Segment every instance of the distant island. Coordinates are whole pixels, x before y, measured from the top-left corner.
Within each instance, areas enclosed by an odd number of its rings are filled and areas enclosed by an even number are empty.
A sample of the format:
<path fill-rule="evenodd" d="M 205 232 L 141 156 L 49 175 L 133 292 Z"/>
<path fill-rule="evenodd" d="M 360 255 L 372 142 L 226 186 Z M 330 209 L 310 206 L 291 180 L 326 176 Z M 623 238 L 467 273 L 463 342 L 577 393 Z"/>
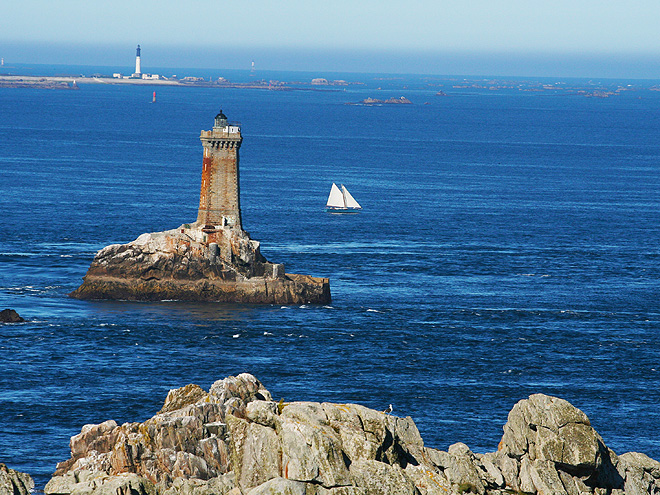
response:
<path fill-rule="evenodd" d="M 0 76 L 0 88 L 30 88 L 53 89 L 61 89 L 78 90 L 79 88 L 74 79 L 70 78 L 48 77 L 13 76 L 12 76 Z"/>
<path fill-rule="evenodd" d="M 318 86 L 342 86 L 361 83 L 350 83 L 343 81 L 334 81 L 323 84 L 316 82 L 286 82 L 274 80 L 256 80 L 248 82 L 232 82 L 222 77 L 215 79 L 207 79 L 187 76 L 179 79 L 174 76 L 167 78 L 161 76 L 150 78 L 112 77 L 102 75 L 83 76 L 42 76 L 4 75 L 0 74 L 0 87 L 63 89 L 78 89 L 79 84 L 139 85 L 144 86 L 165 86 L 223 88 L 247 89 L 288 90 L 328 91 L 337 91 L 339 90 Z"/>
<path fill-rule="evenodd" d="M 365 84 L 360 82 L 348 82 L 343 80 L 329 81 L 325 79 L 317 78 L 307 81 L 288 82 L 276 80 L 254 80 L 247 82 L 233 82 L 221 76 L 215 79 L 189 76 L 178 78 L 174 76 L 167 77 L 155 74 L 140 78 L 123 76 L 118 73 L 112 76 L 97 74 L 89 76 L 84 75 L 72 76 L 34 76 L 10 74 L 0 74 L 0 87 L 17 88 L 66 89 L 79 89 L 79 85 L 86 84 L 157 86 L 164 86 L 249 89 L 262 89 L 274 91 L 289 91 L 293 90 L 316 91 L 340 91 L 336 86 L 347 86 L 357 84 Z"/>
<path fill-rule="evenodd" d="M 400 98 L 391 97 L 391 98 L 384 100 L 377 99 L 369 97 L 359 102 L 355 103 L 345 103 L 351 105 L 367 105 L 371 106 L 380 105 L 389 105 L 393 104 L 397 105 L 402 104 L 413 104 L 410 100 L 405 97 L 401 96 Z"/>

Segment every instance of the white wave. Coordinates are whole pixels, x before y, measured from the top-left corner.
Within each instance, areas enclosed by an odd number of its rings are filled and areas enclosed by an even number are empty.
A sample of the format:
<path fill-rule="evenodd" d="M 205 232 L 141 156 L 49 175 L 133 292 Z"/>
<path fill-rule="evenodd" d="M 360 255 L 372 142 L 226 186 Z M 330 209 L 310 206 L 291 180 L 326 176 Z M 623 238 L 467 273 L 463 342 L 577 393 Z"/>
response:
<path fill-rule="evenodd" d="M 240 337 L 240 334 L 236 334 L 232 335 L 233 338 L 236 339 Z"/>

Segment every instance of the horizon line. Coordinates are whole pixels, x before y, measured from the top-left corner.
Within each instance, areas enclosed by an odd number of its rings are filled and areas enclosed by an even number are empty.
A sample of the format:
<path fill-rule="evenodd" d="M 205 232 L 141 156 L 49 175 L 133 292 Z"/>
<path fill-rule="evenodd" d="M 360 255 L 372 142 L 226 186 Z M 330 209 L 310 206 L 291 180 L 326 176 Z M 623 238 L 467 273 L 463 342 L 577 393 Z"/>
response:
<path fill-rule="evenodd" d="M 251 61 L 256 61 L 256 71 L 270 71 L 375 74 L 401 74 L 439 76 L 456 75 L 475 77 L 499 77 L 586 78 L 651 80 L 660 79 L 660 55 L 648 52 L 610 53 L 573 52 L 509 51 L 390 50 L 297 48 L 245 47 L 219 50 L 210 46 L 185 47 L 176 45 L 150 45 L 142 43 L 142 68 L 208 70 L 251 70 Z M 36 43 L 4 44 L 0 42 L 0 56 L 5 59 L 5 68 L 8 64 L 124 68 L 132 67 L 135 59 L 135 44 L 85 45 L 66 43 L 50 44 Z"/>
<path fill-rule="evenodd" d="M 412 72 L 368 71 L 343 70 L 337 69 L 275 69 L 271 68 L 265 69 L 257 69 L 253 71 L 249 68 L 209 67 L 196 67 L 152 66 L 152 71 L 144 72 L 150 74 L 162 69 L 173 70 L 210 71 L 215 72 L 226 71 L 252 73 L 277 73 L 286 72 L 306 74 L 330 74 L 374 76 L 382 75 L 397 76 L 413 76 L 435 78 L 464 78 L 493 79 L 509 78 L 522 79 L 554 79 L 577 80 L 589 80 L 593 79 L 613 81 L 621 80 L 630 81 L 651 81 L 660 80 L 660 77 L 610 76 L 556 75 L 493 74 L 483 73 L 434 73 Z M 14 65 L 6 65 L 0 66 L 0 76 L 17 75 L 28 75 L 26 74 L 1 74 L 2 69 L 10 69 L 29 68 L 41 66 L 54 68 L 58 67 L 95 68 L 93 69 L 106 68 L 114 71 L 121 70 L 119 65 L 110 65 L 83 63 L 54 63 L 32 62 L 14 62 Z M 131 66 L 126 65 L 122 67 L 130 70 Z"/>

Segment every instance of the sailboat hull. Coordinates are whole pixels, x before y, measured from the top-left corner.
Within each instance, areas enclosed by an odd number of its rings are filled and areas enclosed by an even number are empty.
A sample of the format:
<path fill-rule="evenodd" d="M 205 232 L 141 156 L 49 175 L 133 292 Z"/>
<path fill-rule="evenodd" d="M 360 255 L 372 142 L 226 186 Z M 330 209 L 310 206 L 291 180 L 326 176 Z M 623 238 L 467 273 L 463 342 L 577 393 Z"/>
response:
<path fill-rule="evenodd" d="M 361 209 L 355 208 L 341 208 L 339 207 L 335 208 L 331 207 L 327 207 L 325 211 L 328 213 L 358 213 L 362 210 Z"/>

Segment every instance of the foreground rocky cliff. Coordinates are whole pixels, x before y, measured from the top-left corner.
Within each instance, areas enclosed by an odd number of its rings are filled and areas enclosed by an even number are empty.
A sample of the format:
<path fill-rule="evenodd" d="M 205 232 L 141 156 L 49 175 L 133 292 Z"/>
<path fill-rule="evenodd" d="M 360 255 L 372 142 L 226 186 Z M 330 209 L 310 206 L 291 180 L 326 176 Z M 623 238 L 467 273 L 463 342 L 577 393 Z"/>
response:
<path fill-rule="evenodd" d="M 243 374 L 215 382 L 208 392 L 193 384 L 169 392 L 162 409 L 147 422 L 118 425 L 113 420 L 83 427 L 81 433 L 71 438 L 71 459 L 58 464 L 56 473 L 45 488 L 46 494 L 99 495 L 263 495 L 267 494 L 298 495 L 454 494 L 497 495 L 506 493 L 551 495 L 556 494 L 638 495 L 660 493 L 660 463 L 640 453 L 617 455 L 608 449 L 583 412 L 561 399 L 537 394 L 517 403 L 510 412 L 497 453 L 475 454 L 462 442 L 450 446 L 447 452 L 426 447 L 412 419 L 395 417 L 359 405 L 304 402 L 273 402 L 270 394 L 253 375 Z"/>

